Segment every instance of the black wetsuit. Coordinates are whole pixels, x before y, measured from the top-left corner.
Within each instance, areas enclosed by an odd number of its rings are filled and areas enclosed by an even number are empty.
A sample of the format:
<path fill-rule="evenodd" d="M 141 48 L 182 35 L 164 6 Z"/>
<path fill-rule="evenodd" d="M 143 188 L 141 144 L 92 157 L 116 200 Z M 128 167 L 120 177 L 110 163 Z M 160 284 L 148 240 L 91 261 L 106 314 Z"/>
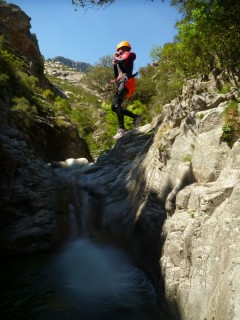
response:
<path fill-rule="evenodd" d="M 117 81 L 117 88 L 112 104 L 112 111 L 116 112 L 118 118 L 119 128 L 124 129 L 124 116 L 127 116 L 136 119 L 137 115 L 134 114 L 121 106 L 129 90 L 125 87 L 125 83 L 132 77 L 133 67 L 133 62 L 136 58 L 136 57 L 135 53 L 126 51 L 120 56 L 116 58 L 115 57 L 114 72 L 115 78 Z"/>

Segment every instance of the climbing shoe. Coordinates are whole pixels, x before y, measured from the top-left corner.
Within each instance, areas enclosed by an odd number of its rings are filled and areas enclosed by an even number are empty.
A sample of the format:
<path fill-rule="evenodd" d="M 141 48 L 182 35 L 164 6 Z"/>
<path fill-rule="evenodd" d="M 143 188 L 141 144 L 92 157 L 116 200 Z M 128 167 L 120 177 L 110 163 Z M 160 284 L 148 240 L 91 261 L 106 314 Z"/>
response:
<path fill-rule="evenodd" d="M 123 135 L 127 133 L 127 130 L 120 128 L 119 128 L 116 135 L 112 138 L 117 139 L 118 139 L 122 137 Z"/>

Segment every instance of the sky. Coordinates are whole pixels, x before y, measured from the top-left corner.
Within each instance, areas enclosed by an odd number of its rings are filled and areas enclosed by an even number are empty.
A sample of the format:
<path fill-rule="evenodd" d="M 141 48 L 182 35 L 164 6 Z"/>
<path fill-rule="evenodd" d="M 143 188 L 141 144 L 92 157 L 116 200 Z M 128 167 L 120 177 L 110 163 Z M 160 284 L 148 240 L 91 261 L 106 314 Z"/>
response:
<path fill-rule="evenodd" d="M 154 0 L 153 2 L 149 0 L 116 0 L 116 2 L 104 8 L 84 9 L 79 7 L 76 11 L 70 0 L 7 0 L 6 2 L 18 5 L 31 19 L 31 33 L 36 34 L 40 50 L 45 59 L 61 56 L 77 61 L 88 63 L 93 65 L 98 62 L 100 58 L 108 55 L 112 55 L 116 50 L 116 45 L 123 40 L 129 41 L 132 47 L 132 51 L 136 53 L 135 70 L 141 67 L 144 67 L 151 63 L 150 52 L 155 46 L 163 46 L 165 43 L 173 41 L 177 31 L 175 24 L 181 17 L 176 8 L 170 6 L 169 0 Z"/>

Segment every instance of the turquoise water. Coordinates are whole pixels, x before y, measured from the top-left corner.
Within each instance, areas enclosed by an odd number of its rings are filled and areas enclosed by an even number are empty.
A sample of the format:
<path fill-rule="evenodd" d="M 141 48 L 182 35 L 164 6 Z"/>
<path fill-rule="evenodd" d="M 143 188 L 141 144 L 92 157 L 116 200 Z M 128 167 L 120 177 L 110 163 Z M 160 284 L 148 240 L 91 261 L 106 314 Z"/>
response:
<path fill-rule="evenodd" d="M 1 286 L 0 299 L 1 319 L 8 320 L 106 320 L 152 320 L 159 319 L 158 299 L 154 288 L 146 275 L 134 265 L 124 252 L 112 247 L 104 245 L 98 245 L 86 239 L 84 240 L 76 240 L 69 243 L 60 251 L 54 254 L 44 254 L 24 257 L 4 258 L 1 264 Z"/>

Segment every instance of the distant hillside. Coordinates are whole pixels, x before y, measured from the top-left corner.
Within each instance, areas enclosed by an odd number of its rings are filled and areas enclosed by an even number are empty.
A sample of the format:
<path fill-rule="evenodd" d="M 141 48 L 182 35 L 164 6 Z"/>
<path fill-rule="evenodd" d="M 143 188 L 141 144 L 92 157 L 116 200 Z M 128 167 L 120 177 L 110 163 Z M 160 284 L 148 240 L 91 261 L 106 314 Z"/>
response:
<path fill-rule="evenodd" d="M 58 56 L 51 59 L 47 59 L 47 61 L 58 62 L 56 61 L 60 62 L 65 65 L 71 68 L 74 68 L 78 70 L 86 73 L 87 72 L 88 72 L 91 66 L 89 63 L 81 62 L 77 62 L 72 60 L 68 58 L 65 58 L 61 56 Z"/>

